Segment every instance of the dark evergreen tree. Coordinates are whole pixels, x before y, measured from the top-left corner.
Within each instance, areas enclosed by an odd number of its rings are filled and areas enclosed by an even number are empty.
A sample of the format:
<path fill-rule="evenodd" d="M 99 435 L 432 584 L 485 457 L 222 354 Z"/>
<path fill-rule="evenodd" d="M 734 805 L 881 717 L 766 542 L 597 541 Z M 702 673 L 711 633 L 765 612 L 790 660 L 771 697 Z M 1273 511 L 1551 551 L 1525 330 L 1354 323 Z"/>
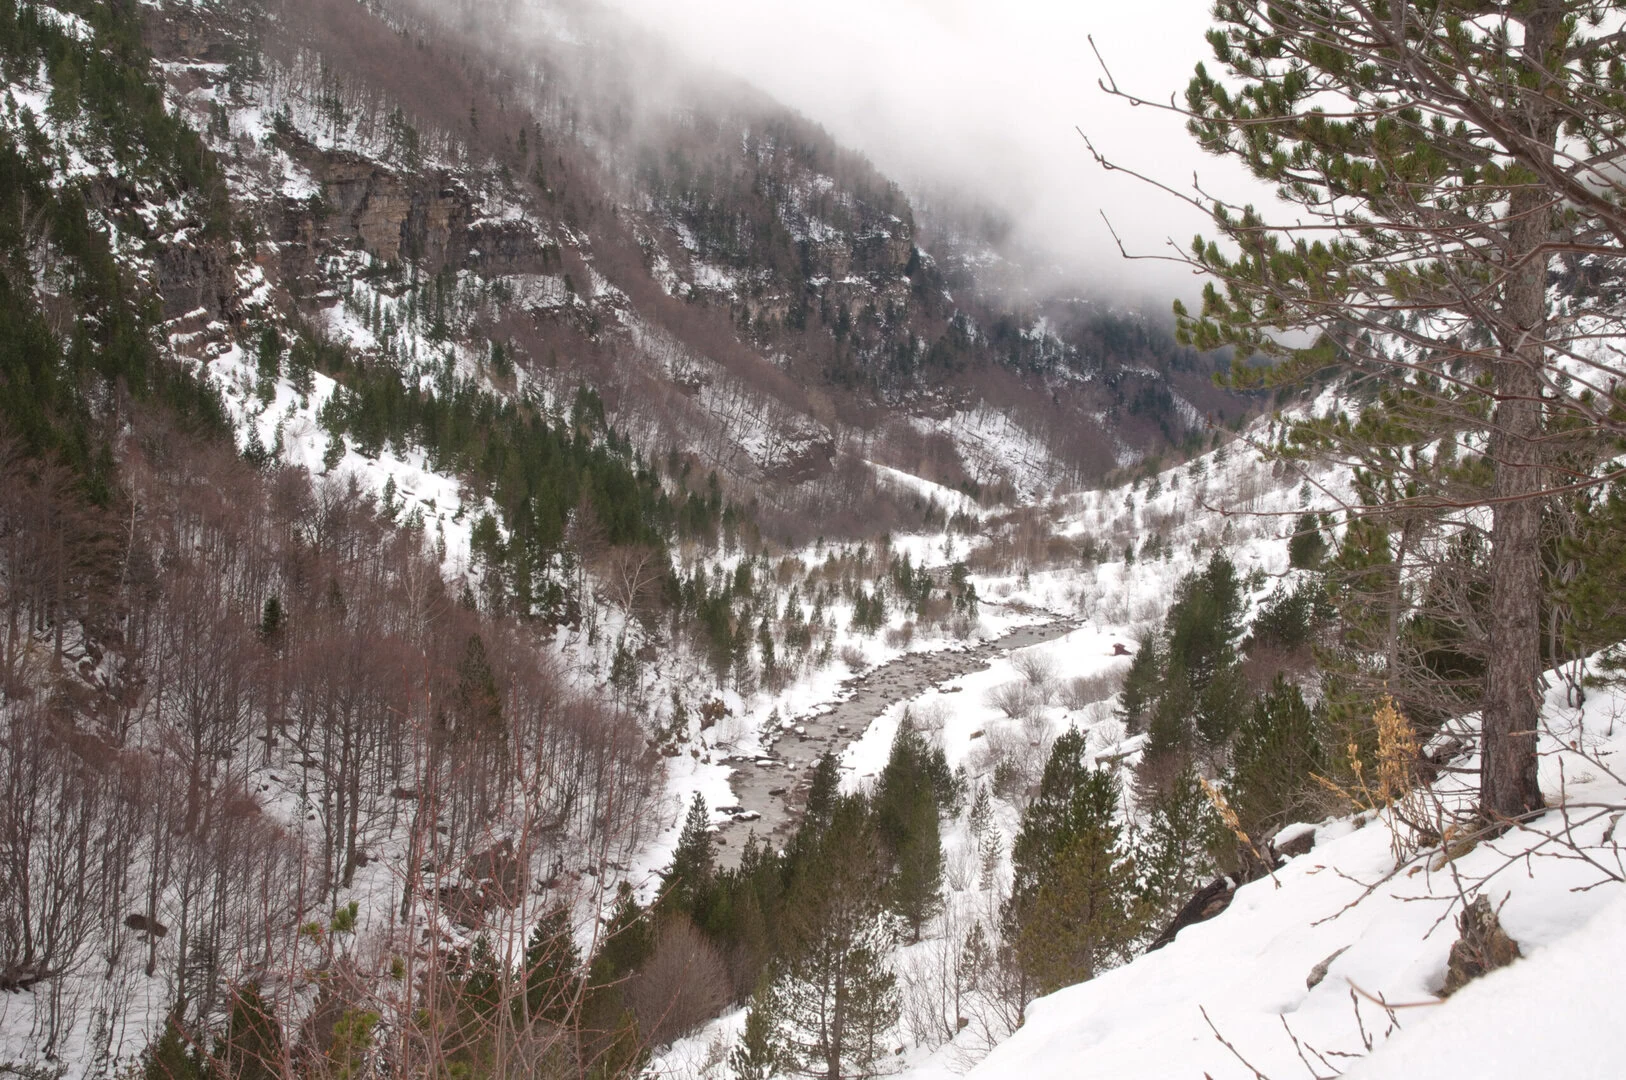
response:
<path fill-rule="evenodd" d="M 1194 720 L 1196 730 L 1206 746 L 1218 756 L 1248 708 L 1251 696 L 1241 664 L 1233 654 L 1232 658 L 1213 674 L 1197 698 Z"/>
<path fill-rule="evenodd" d="M 502 740 L 506 734 L 503 718 L 501 695 L 486 650 L 484 641 L 479 634 L 470 634 L 457 673 L 458 680 L 454 698 L 455 718 L 453 732 L 465 738 Z"/>
<path fill-rule="evenodd" d="M 988 786 L 979 783 L 968 817 L 968 822 L 971 838 L 976 845 L 979 867 L 979 888 L 990 892 L 997 883 L 997 870 L 1004 848 L 1003 838 L 995 820 L 992 798 Z"/>
<path fill-rule="evenodd" d="M 715 858 L 708 808 L 702 794 L 695 792 L 670 865 L 663 875 L 662 907 L 685 912 L 704 922 L 703 901 L 712 886 Z"/>
<path fill-rule="evenodd" d="M 774 639 L 769 623 L 768 617 L 764 615 L 759 623 L 757 631 L 757 641 L 763 678 L 772 684 L 779 670 L 779 661 Z"/>
<path fill-rule="evenodd" d="M 1167 663 L 1183 668 L 1194 690 L 1199 694 L 1236 660 L 1235 646 L 1241 630 L 1242 590 L 1233 565 L 1225 553 L 1215 550 L 1203 572 L 1185 576 L 1176 588 L 1174 600 L 1166 620 L 1166 641 Z"/>
<path fill-rule="evenodd" d="M 821 755 L 815 767 L 806 802 L 801 829 L 816 834 L 828 826 L 839 798 L 839 767 L 837 759 L 833 753 L 827 751 Z"/>
<path fill-rule="evenodd" d="M 1323 757 L 1315 717 L 1298 688 L 1278 675 L 1268 692 L 1257 701 L 1236 734 L 1227 781 L 1227 798 L 1249 836 L 1261 844 L 1276 829 L 1310 810 L 1321 788 L 1313 779 L 1322 766 Z"/>
<path fill-rule="evenodd" d="M 1099 813 L 1100 805 L 1091 799 L 1092 812 L 1082 822 L 1071 843 L 1057 854 L 1024 917 L 1016 948 L 1021 964 L 1042 994 L 1092 978 L 1109 967 L 1127 960 L 1141 929 L 1135 905 L 1136 869 L 1122 838 L 1122 828 L 1110 816 Z"/>
<path fill-rule="evenodd" d="M 1173 917 L 1199 886 L 1211 878 L 1220 867 L 1216 857 L 1232 839 L 1199 782 L 1195 768 L 1187 761 L 1143 807 L 1144 825 L 1134 842 L 1139 899 L 1148 930 L 1155 933 Z"/>
<path fill-rule="evenodd" d="M 1290 566 L 1297 569 L 1316 569 L 1329 548 L 1315 514 L 1306 512 L 1298 517 L 1288 546 Z"/>
<path fill-rule="evenodd" d="M 1119 714 L 1131 734 L 1144 731 L 1149 721 L 1150 711 L 1158 698 L 1164 665 L 1164 659 L 1161 636 L 1152 630 L 1140 635 L 1120 696 Z"/>
<path fill-rule="evenodd" d="M 1183 666 L 1171 664 L 1164 673 L 1157 696 L 1153 705 L 1137 774 L 1139 789 L 1142 794 L 1159 790 L 1169 775 L 1180 768 L 1191 757 L 1194 743 L 1194 720 L 1199 708 L 1199 699 Z"/>
<path fill-rule="evenodd" d="M 614 1077 L 635 1073 L 647 1056 L 648 1049 L 641 1038 L 636 1018 L 624 994 L 628 979 L 648 960 L 654 949 L 654 937 L 647 912 L 638 903 L 628 882 L 621 882 L 602 945 L 589 964 L 587 983 L 577 1021 L 581 1060 L 589 1077 Z"/>
<path fill-rule="evenodd" d="M 517 1019 L 523 1024 L 540 1020 L 559 1025 L 567 1023 L 577 1003 L 582 964 L 568 910 L 560 906 L 542 917 L 528 938 L 524 955 L 522 977 L 526 991 L 519 1002 Z"/>
<path fill-rule="evenodd" d="M 264 603 L 258 631 L 263 641 L 274 650 L 280 649 L 282 643 L 285 618 L 280 598 L 273 594 Z"/>
<path fill-rule="evenodd" d="M 630 884 L 624 881 L 618 886 L 617 894 L 603 937 L 603 942 L 590 964 L 590 982 L 596 987 L 614 984 L 639 968 L 651 953 L 654 943 L 648 914 L 638 902 Z"/>
<path fill-rule="evenodd" d="M 1118 815 L 1121 792 L 1114 774 L 1087 763 L 1084 736 L 1074 728 L 1056 739 L 1037 796 L 1027 812 L 1013 848 L 1013 890 L 1004 912 L 1006 941 L 1015 948 L 1025 973 L 1046 992 L 1088 978 L 1123 956 L 1138 932 L 1134 908 L 1135 867 L 1124 844 Z"/>
<path fill-rule="evenodd" d="M 1607 648 L 1613 654 L 1606 663 L 1615 670 L 1621 668 L 1619 643 L 1626 642 L 1626 593 L 1618 586 L 1626 577 L 1626 488 L 1617 483 L 1604 492 L 1595 492 L 1572 503 L 1577 524 L 1562 541 L 1553 561 L 1560 569 L 1560 579 L 1553 607 L 1548 613 L 1549 655 L 1555 663 L 1573 660 Z"/>
<path fill-rule="evenodd" d="M 1220 72 L 1199 66 L 1184 96 L 1192 133 L 1208 152 L 1234 158 L 1293 206 L 1277 222 L 1255 209 L 1198 199 L 1227 245 L 1197 238 L 1190 263 L 1213 277 L 1197 314 L 1176 306 L 1182 340 L 1202 348 L 1234 346 L 1241 377 L 1257 352 L 1284 359 L 1269 369 L 1271 381 L 1311 383 L 1333 366 L 1376 389 L 1369 406 L 1308 418 L 1291 433 L 1296 450 L 1358 464 L 1391 482 L 1395 498 L 1357 503 L 1401 533 L 1400 561 L 1424 559 L 1428 546 L 1403 543 L 1409 529 L 1441 533 L 1486 529 L 1464 506 L 1482 506 L 1489 521 L 1481 748 L 1481 810 L 1489 822 L 1514 821 L 1543 807 L 1537 764 L 1542 679 L 1543 517 L 1554 498 L 1608 482 L 1617 448 L 1586 454 L 1568 435 L 1582 429 L 1619 439 L 1623 422 L 1615 389 L 1615 366 L 1584 358 L 1597 335 L 1618 333 L 1619 313 L 1598 307 L 1609 327 L 1578 323 L 1552 285 L 1564 261 L 1584 249 L 1589 265 L 1610 265 L 1626 252 L 1626 201 L 1613 163 L 1623 136 L 1626 44 L 1613 27 L 1611 6 L 1572 0 L 1464 7 L 1411 2 L 1370 5 L 1334 0 L 1226 0 L 1208 37 Z M 1381 679 L 1395 680 L 1395 651 L 1371 653 Z M 1461 462 L 1455 448 L 1472 446 L 1474 462 Z"/>
<path fill-rule="evenodd" d="M 778 1018 L 774 1013 L 773 995 L 765 988 L 752 996 L 739 1041 L 730 1053 L 729 1065 L 736 1080 L 771 1080 L 777 1073 L 780 1062 L 776 1044 L 778 1036 Z"/>
<path fill-rule="evenodd" d="M 895 977 L 885 960 L 892 944 L 881 905 L 887 882 L 870 811 L 861 796 L 838 797 L 826 828 L 797 866 L 785 910 L 786 949 L 769 992 L 779 1022 L 775 1050 L 783 1067 L 829 1080 L 873 1075 L 882 1056 L 890 1052 L 885 1038 L 899 1018 L 900 1006 Z"/>
<path fill-rule="evenodd" d="M 184 1005 L 177 1005 L 165 1020 L 159 1036 L 143 1053 L 142 1068 L 143 1080 L 210 1080 L 212 1073 L 207 1057 L 196 1040 L 188 1035 L 184 1020 Z"/>
<path fill-rule="evenodd" d="M 1013 874 L 1012 894 L 1007 907 L 1007 921 L 1013 918 L 1019 923 L 1058 854 L 1069 845 L 1081 827 L 1086 814 L 1085 802 L 1079 795 L 1087 789 L 1094 771 L 1086 761 L 1086 738 L 1076 727 L 1071 727 L 1053 742 L 1041 780 L 1039 792 L 1026 811 L 1012 850 Z"/>
<path fill-rule="evenodd" d="M 931 750 L 906 713 L 896 732 L 887 763 L 879 778 L 873 803 L 878 833 L 890 864 L 889 907 L 908 924 L 914 940 L 918 941 L 924 924 L 942 908 L 943 862 L 939 823 L 939 801 L 933 779 Z"/>
<path fill-rule="evenodd" d="M 1314 641 L 1317 630 L 1327 619 L 1329 612 L 1324 596 L 1324 580 L 1319 575 L 1302 579 L 1290 586 L 1280 585 L 1263 602 L 1249 630 L 1247 646 L 1250 651 L 1260 648 L 1289 652 L 1307 647 Z"/>

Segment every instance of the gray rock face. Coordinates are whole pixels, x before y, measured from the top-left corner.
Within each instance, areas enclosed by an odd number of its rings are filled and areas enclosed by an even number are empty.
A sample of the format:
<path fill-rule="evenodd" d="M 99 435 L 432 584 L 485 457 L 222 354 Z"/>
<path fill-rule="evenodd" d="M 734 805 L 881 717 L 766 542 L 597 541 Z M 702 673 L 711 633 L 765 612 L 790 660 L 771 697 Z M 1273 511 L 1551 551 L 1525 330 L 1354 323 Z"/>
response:
<path fill-rule="evenodd" d="M 384 263 L 407 257 L 421 261 L 432 271 L 448 266 L 492 275 L 547 272 L 557 260 L 539 238 L 534 227 L 522 221 L 479 219 L 476 199 L 460 179 L 443 172 L 399 175 L 367 160 L 345 154 L 323 154 L 307 162 L 321 186 L 326 216 L 318 226 L 332 238 L 351 240 Z"/>
<path fill-rule="evenodd" d="M 229 317 L 235 291 L 230 260 L 223 246 L 217 243 L 188 241 L 159 249 L 154 262 L 157 287 L 162 299 L 163 318 L 168 322 L 201 310 L 206 321 Z"/>

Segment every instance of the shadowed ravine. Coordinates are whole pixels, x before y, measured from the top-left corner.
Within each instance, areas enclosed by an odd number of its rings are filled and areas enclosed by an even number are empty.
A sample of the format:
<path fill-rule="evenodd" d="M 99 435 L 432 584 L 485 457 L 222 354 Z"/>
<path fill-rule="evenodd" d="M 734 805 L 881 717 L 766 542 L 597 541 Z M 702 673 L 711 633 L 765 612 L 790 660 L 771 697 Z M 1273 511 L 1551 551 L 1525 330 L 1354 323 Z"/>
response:
<path fill-rule="evenodd" d="M 1054 641 L 1078 627 L 1075 620 L 1058 617 L 1046 622 L 1020 627 L 993 641 L 966 648 L 907 654 L 844 682 L 846 698 L 813 714 L 794 717 L 775 735 L 765 735 L 766 751 L 761 757 L 739 756 L 730 759 L 735 769 L 730 781 L 735 798 L 732 806 L 721 808 L 729 817 L 719 827 L 718 863 L 734 866 L 750 830 L 780 846 L 795 827 L 816 760 L 827 750 L 840 754 L 850 742 L 862 736 L 872 722 L 894 704 L 917 697 L 936 686 L 989 666 L 994 660 L 1010 651 Z"/>

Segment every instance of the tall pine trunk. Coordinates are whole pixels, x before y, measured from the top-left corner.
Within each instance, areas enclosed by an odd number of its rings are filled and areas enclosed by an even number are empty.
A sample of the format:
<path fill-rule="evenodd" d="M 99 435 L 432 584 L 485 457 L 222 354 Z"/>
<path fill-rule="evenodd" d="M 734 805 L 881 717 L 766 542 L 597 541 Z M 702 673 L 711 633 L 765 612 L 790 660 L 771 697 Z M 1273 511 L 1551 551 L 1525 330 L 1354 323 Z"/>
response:
<path fill-rule="evenodd" d="M 1491 452 L 1497 464 L 1492 529 L 1490 619 L 1484 705 L 1481 780 L 1481 813 L 1490 821 L 1515 818 L 1544 805 L 1537 780 L 1537 724 L 1539 719 L 1541 562 L 1539 546 L 1540 502 L 1536 495 L 1541 486 L 1533 437 L 1540 433 L 1540 404 L 1531 400 L 1539 389 L 1539 377 L 1519 359 L 1501 361 L 1496 379 L 1499 401 Z"/>
<path fill-rule="evenodd" d="M 1491 590 L 1482 737 L 1481 814 L 1492 822 L 1520 817 L 1544 805 L 1538 782 L 1537 729 L 1539 719 L 1541 671 L 1541 518 L 1543 405 L 1541 400 L 1546 353 L 1548 256 L 1542 250 L 1552 239 L 1551 195 L 1533 181 L 1510 196 L 1502 349 L 1493 374 L 1496 400 L 1489 449 L 1496 475 L 1492 513 Z M 1555 4 L 1542 2 L 1526 23 L 1521 55 L 1527 71 L 1544 71 L 1547 49 L 1561 25 Z M 1558 127 L 1552 106 L 1527 89 L 1524 108 L 1530 143 L 1550 155 Z"/>

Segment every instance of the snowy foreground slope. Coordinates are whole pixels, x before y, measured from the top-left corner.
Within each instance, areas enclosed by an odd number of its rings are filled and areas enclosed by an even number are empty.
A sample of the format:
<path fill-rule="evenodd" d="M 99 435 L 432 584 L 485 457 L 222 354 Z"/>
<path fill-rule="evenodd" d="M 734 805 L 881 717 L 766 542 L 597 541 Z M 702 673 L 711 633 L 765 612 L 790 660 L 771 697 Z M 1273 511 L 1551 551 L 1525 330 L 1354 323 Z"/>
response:
<path fill-rule="evenodd" d="M 1620 766 L 1626 745 L 1626 693 L 1594 693 L 1582 709 L 1566 707 L 1561 689 L 1546 702 L 1542 785 L 1553 811 L 1448 863 L 1435 847 L 1396 859 L 1390 830 L 1370 813 L 1317 826 L 1315 847 L 1268 878 L 1245 886 L 1219 918 L 1185 929 L 1169 947 L 1031 1004 L 1026 1024 L 969 1074 L 974 1077 L 1214 1077 L 1476 1077 L 1606 1078 L 1626 1075 L 1626 1035 L 1619 1026 L 1626 995 L 1619 968 L 1626 951 L 1626 875 L 1614 834 L 1626 797 Z M 1488 898 L 1525 957 L 1438 1002 L 1462 896 L 1478 889 Z M 952 1056 L 943 1054 L 907 1074 L 919 1080 L 955 1074 Z M 1337 952 L 1318 986 L 1306 988 L 1312 969 Z"/>

